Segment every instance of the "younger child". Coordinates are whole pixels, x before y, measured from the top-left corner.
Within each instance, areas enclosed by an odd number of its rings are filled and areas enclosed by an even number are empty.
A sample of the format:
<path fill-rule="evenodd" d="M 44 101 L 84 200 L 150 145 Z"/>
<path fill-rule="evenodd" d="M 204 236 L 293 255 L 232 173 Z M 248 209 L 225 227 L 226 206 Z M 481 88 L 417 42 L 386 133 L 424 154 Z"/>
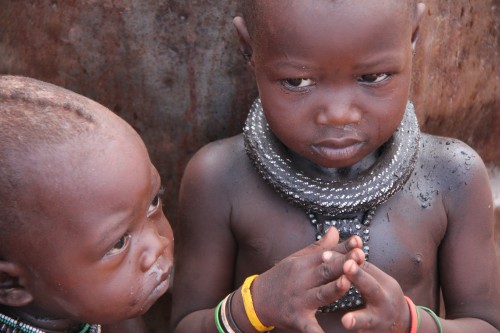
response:
<path fill-rule="evenodd" d="M 259 95 L 250 111 L 243 134 L 207 145 L 194 156 L 185 171 L 180 194 L 180 222 L 172 317 L 174 332 L 262 332 L 276 327 L 275 332 L 354 332 L 400 333 L 467 332 L 498 333 L 500 328 L 500 276 L 494 254 L 492 197 L 485 168 L 479 156 L 469 147 L 460 141 L 420 133 L 412 104 L 408 101 L 413 52 L 425 6 L 412 0 L 371 0 L 355 1 L 333 0 L 244 0 L 244 16 L 234 20 L 242 51 L 256 79 Z M 291 282 L 304 280 L 307 266 L 280 277 L 268 273 L 276 262 L 322 237 L 331 226 L 337 228 L 343 240 L 355 234 L 362 238 L 366 261 L 360 265 L 352 260 L 344 263 L 343 272 L 354 288 L 335 302 L 320 308 L 316 316 L 321 326 L 287 325 L 291 306 L 298 296 Z M 437 317 L 442 290 L 446 318 Z M 278 288 L 290 301 L 274 297 Z M 223 298 L 235 288 L 232 299 Z M 232 322 L 217 320 L 236 316 Z"/>
<path fill-rule="evenodd" d="M 100 324 L 112 323 L 113 331 L 121 331 L 119 322 L 143 315 L 168 288 L 173 260 L 173 240 L 171 227 L 162 211 L 160 176 L 150 161 L 145 145 L 138 134 L 124 121 L 102 106 L 84 97 L 53 85 L 24 77 L 0 76 L 0 332 L 26 332 L 101 332 Z M 145 327 L 124 325 L 132 333 Z"/>

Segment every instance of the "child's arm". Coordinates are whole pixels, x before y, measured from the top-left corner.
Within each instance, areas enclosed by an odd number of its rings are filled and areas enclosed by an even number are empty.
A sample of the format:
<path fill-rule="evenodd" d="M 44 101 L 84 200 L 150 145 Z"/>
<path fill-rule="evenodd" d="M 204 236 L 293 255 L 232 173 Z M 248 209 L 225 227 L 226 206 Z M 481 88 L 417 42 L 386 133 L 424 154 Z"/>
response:
<path fill-rule="evenodd" d="M 252 285 L 252 293 L 254 298 L 255 308 L 259 310 L 259 316 L 262 321 L 274 326 L 305 333 L 323 333 L 323 329 L 319 326 L 315 316 L 319 307 L 332 303 L 342 296 L 347 291 L 351 284 L 341 273 L 343 264 L 348 260 L 355 261 L 358 265 L 364 261 L 364 252 L 359 248 L 363 245 L 361 239 L 356 236 L 341 244 L 334 246 L 338 241 L 338 231 L 333 228 L 327 232 L 323 239 L 295 253 L 284 259 L 271 269 L 260 275 Z M 245 313 L 240 287 L 236 292 L 233 302 L 233 316 L 242 324 L 241 328 L 243 332 L 255 332 L 250 323 Z M 324 251 L 330 247 L 333 251 Z"/>
<path fill-rule="evenodd" d="M 433 318 L 429 312 L 418 308 L 421 321 L 419 332 L 431 333 L 438 332 L 438 319 L 444 332 L 451 333 L 469 332 L 498 333 L 500 329 L 500 275 L 494 250 L 493 233 L 493 203 L 487 173 L 481 160 L 474 151 L 461 142 L 455 141 L 444 150 L 437 153 L 442 157 L 440 180 L 444 185 L 443 201 L 447 217 L 446 234 L 439 247 L 439 275 L 445 306 L 446 318 Z M 360 267 L 351 261 L 345 265 L 345 274 L 357 287 L 363 295 L 368 305 L 365 309 L 346 314 L 342 320 L 345 327 L 356 332 L 410 332 L 410 313 L 399 284 L 393 279 L 372 264 L 365 263 Z M 433 306 L 419 303 L 415 305 Z M 433 309 L 436 313 L 440 309 Z"/>
<path fill-rule="evenodd" d="M 230 190 L 225 188 L 223 176 L 216 174 L 228 172 L 220 165 L 221 156 L 212 154 L 213 149 L 196 155 L 191 161 L 185 171 L 181 187 L 180 204 L 181 226 L 176 230 L 176 265 L 174 274 L 172 323 L 173 333 L 188 332 L 217 332 L 215 321 L 215 307 L 234 289 L 235 261 L 238 254 L 238 245 L 230 227 L 231 204 L 235 200 L 229 196 Z M 360 262 L 364 259 L 359 238 L 355 237 L 349 242 L 336 247 L 338 240 L 338 233 L 333 229 L 322 240 L 288 257 L 257 278 L 252 286 L 255 308 L 262 322 L 267 325 L 292 328 L 298 331 L 317 333 L 322 332 L 315 318 L 316 309 L 337 299 L 348 289 L 349 283 L 344 279 L 339 279 L 345 259 L 351 257 Z M 241 290 L 239 288 L 234 295 L 232 313 L 235 320 L 245 333 L 255 332 L 248 321 L 242 306 Z M 334 246 L 335 252 L 324 252 Z M 241 263 L 248 267 L 254 263 Z M 226 159 L 231 152 L 225 152 Z"/>
<path fill-rule="evenodd" d="M 350 283 L 342 274 L 343 264 L 348 260 L 361 264 L 364 260 L 364 253 L 360 248 L 362 244 L 361 239 L 356 236 L 338 245 L 338 231 L 332 227 L 322 239 L 284 259 L 275 266 L 257 277 L 252 284 L 251 291 L 254 305 L 260 321 L 268 326 L 291 329 L 298 332 L 309 333 L 324 333 L 317 321 L 315 315 L 318 308 L 333 302 L 343 295 L 350 288 Z M 213 307 L 189 313 L 177 323 L 173 332 L 177 333 L 186 332 L 217 332 L 215 324 L 215 309 Z M 231 314 L 241 331 L 247 333 L 257 332 L 253 327 L 246 314 L 243 302 L 241 287 L 234 292 Z M 177 320 L 174 314 L 173 321 Z"/>

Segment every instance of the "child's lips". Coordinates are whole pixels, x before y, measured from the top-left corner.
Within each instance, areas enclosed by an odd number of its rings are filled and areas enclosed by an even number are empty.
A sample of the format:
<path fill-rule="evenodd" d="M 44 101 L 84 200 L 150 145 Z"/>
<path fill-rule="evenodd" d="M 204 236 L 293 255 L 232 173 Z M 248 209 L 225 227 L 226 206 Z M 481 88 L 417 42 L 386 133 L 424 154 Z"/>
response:
<path fill-rule="evenodd" d="M 167 274 L 165 278 L 165 279 L 160 282 L 152 289 L 148 298 L 152 303 L 156 302 L 156 300 L 164 294 L 169 289 L 170 285 L 170 274 Z"/>
<path fill-rule="evenodd" d="M 153 276 L 156 282 L 156 286 L 152 289 L 151 294 L 152 298 L 157 298 L 167 291 L 170 285 L 170 280 L 172 269 L 172 265 L 170 265 L 168 260 L 160 260 L 161 256 L 154 265 L 153 264 L 154 268 L 150 269 L 150 276 Z"/>
<path fill-rule="evenodd" d="M 319 154 L 331 160 L 342 160 L 349 159 L 353 157 L 357 154 L 363 143 L 362 141 L 356 138 L 342 138 L 340 139 L 327 139 L 313 145 L 313 149 Z"/>

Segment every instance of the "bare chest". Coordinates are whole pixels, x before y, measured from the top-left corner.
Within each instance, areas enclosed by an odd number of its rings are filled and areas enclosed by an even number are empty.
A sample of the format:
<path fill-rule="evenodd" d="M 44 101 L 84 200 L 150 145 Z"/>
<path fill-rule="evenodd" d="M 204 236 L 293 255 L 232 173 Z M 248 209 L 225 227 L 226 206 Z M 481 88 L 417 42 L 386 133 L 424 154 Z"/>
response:
<path fill-rule="evenodd" d="M 444 221 L 446 217 L 439 195 L 430 193 L 422 200 L 422 194 L 408 186 L 394 196 L 375 210 L 368 227 L 362 229 L 369 234 L 364 243 L 368 247 L 369 261 L 399 281 L 403 288 L 409 290 L 425 289 L 422 286 L 433 289 L 437 270 L 438 247 L 444 235 Z M 239 245 L 236 268 L 237 281 L 245 276 L 265 271 L 287 256 L 307 246 L 316 240 L 317 227 L 307 213 L 291 205 L 274 193 L 272 189 L 264 184 L 258 184 L 251 190 L 255 193 L 247 193 L 246 199 L 234 207 L 233 220 Z M 359 229 L 350 221 L 347 221 L 347 228 L 355 232 Z M 321 221 L 326 218 L 320 216 Z M 360 217 L 362 223 L 363 214 Z"/>

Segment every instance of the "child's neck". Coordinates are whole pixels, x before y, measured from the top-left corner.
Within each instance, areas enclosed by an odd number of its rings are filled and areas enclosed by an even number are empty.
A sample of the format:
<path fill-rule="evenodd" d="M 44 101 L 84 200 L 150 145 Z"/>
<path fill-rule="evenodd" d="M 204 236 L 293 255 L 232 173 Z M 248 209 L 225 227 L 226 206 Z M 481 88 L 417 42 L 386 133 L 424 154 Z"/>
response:
<path fill-rule="evenodd" d="M 408 103 L 402 122 L 387 142 L 376 151 L 349 168 L 326 169 L 314 166 L 305 159 L 296 157 L 293 161 L 290 153 L 271 131 L 264 114 L 260 99 L 256 99 L 251 108 L 244 126 L 243 135 L 245 151 L 256 169 L 261 175 L 265 182 L 274 188 L 278 194 L 294 205 L 310 213 L 315 213 L 327 216 L 338 216 L 346 213 L 367 211 L 380 205 L 401 189 L 410 177 L 417 161 L 420 142 L 420 131 L 412 103 Z M 312 177 L 307 174 L 318 175 Z"/>
<path fill-rule="evenodd" d="M 288 153 L 293 163 L 307 176 L 313 178 L 317 177 L 329 181 L 335 181 L 352 180 L 357 179 L 360 174 L 368 170 L 376 163 L 377 159 L 380 154 L 379 150 L 373 152 L 365 157 L 360 161 L 351 166 L 338 168 L 327 168 L 316 164 L 288 149 Z"/>

